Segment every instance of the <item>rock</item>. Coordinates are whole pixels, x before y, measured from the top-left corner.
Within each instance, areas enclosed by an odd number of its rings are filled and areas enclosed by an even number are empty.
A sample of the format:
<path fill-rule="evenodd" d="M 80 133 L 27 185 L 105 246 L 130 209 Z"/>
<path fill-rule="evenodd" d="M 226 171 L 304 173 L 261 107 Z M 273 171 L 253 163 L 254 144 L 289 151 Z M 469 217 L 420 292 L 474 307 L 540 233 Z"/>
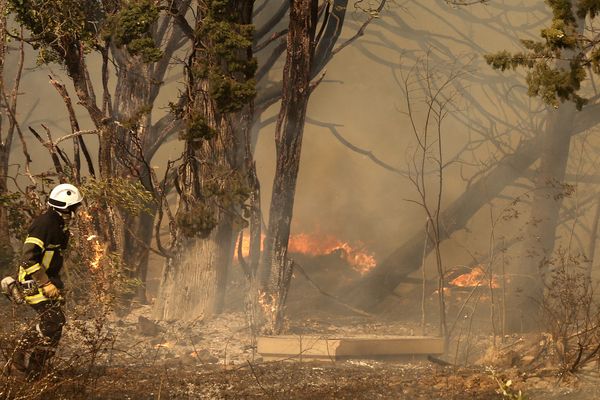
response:
<path fill-rule="evenodd" d="M 139 334 L 146 336 L 156 336 L 162 332 L 162 328 L 156 323 L 142 316 L 139 316 L 137 326 L 137 330 Z"/>
<path fill-rule="evenodd" d="M 526 355 L 521 358 L 522 364 L 526 366 L 532 363 L 535 359 L 536 358 L 532 355 Z"/>
<path fill-rule="evenodd" d="M 196 352 L 191 353 L 193 354 L 193 355 L 198 361 L 202 363 L 213 364 L 218 362 L 219 358 L 216 357 L 211 354 L 208 350 L 204 349 L 201 350 Z"/>
<path fill-rule="evenodd" d="M 202 334 L 192 334 L 194 335 L 190 335 L 189 339 L 193 344 L 197 344 L 198 343 L 205 338 L 204 337 Z"/>

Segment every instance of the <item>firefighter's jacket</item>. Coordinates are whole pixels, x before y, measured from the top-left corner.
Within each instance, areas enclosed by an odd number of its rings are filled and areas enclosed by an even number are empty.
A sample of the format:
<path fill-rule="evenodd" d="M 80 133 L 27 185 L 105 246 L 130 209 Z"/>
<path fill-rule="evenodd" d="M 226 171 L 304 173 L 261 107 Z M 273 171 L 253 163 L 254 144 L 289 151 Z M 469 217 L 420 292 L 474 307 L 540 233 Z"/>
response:
<path fill-rule="evenodd" d="M 64 288 L 59 273 L 63 264 L 63 253 L 67 248 L 69 236 L 69 232 L 61 215 L 53 209 L 49 208 L 46 212 L 35 219 L 29 229 L 27 237 L 24 242 L 22 261 L 19 269 L 18 278 L 19 282 L 23 282 L 32 279 L 40 286 L 50 281 L 59 288 Z M 29 304 L 35 304 L 50 300 L 45 296 L 40 288 L 37 294 L 24 297 Z"/>

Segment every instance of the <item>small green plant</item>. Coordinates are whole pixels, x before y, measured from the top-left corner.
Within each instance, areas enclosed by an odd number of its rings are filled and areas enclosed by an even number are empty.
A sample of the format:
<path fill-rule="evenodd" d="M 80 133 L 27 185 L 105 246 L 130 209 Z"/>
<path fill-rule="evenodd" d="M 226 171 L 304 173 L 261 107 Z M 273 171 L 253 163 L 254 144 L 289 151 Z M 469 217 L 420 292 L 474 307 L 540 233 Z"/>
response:
<path fill-rule="evenodd" d="M 512 380 L 508 379 L 506 380 L 498 375 L 496 371 L 492 368 L 488 366 L 487 371 L 491 376 L 498 386 L 497 393 L 501 395 L 503 399 L 514 400 L 528 400 L 529 398 L 519 390 L 514 389 L 512 385 L 513 384 Z"/>

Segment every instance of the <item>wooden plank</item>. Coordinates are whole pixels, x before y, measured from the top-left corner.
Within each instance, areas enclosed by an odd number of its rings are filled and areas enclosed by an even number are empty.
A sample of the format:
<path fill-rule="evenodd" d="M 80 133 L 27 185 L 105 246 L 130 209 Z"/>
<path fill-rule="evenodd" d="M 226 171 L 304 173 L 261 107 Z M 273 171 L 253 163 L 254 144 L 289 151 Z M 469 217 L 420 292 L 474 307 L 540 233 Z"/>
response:
<path fill-rule="evenodd" d="M 258 353 L 266 360 L 302 359 L 307 360 L 328 360 L 359 358 L 369 358 L 373 359 L 384 358 L 388 359 L 393 358 L 402 359 L 408 357 L 425 357 L 429 355 L 439 355 L 444 353 L 444 344 L 443 339 L 435 337 L 409 336 L 354 337 L 334 337 L 284 335 L 280 336 L 263 336 L 258 338 Z"/>

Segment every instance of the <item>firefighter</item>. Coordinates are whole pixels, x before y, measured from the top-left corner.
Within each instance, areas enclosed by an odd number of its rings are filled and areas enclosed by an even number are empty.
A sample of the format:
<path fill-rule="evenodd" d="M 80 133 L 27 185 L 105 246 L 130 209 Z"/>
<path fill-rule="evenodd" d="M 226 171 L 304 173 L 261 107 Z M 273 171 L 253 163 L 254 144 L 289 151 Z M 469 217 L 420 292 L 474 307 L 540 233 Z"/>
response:
<path fill-rule="evenodd" d="M 24 242 L 21 262 L 18 273 L 18 280 L 26 301 L 38 314 L 37 324 L 28 331 L 20 341 L 15 352 L 14 366 L 26 375 L 28 379 L 35 379 L 40 376 L 46 363 L 53 355 L 61 337 L 65 318 L 62 308 L 63 298 L 61 292 L 63 285 L 59 274 L 63 264 L 63 253 L 66 249 L 69 238 L 69 223 L 73 217 L 83 198 L 79 190 L 71 184 L 59 184 L 51 192 L 47 201 L 48 209 L 33 221 Z"/>

